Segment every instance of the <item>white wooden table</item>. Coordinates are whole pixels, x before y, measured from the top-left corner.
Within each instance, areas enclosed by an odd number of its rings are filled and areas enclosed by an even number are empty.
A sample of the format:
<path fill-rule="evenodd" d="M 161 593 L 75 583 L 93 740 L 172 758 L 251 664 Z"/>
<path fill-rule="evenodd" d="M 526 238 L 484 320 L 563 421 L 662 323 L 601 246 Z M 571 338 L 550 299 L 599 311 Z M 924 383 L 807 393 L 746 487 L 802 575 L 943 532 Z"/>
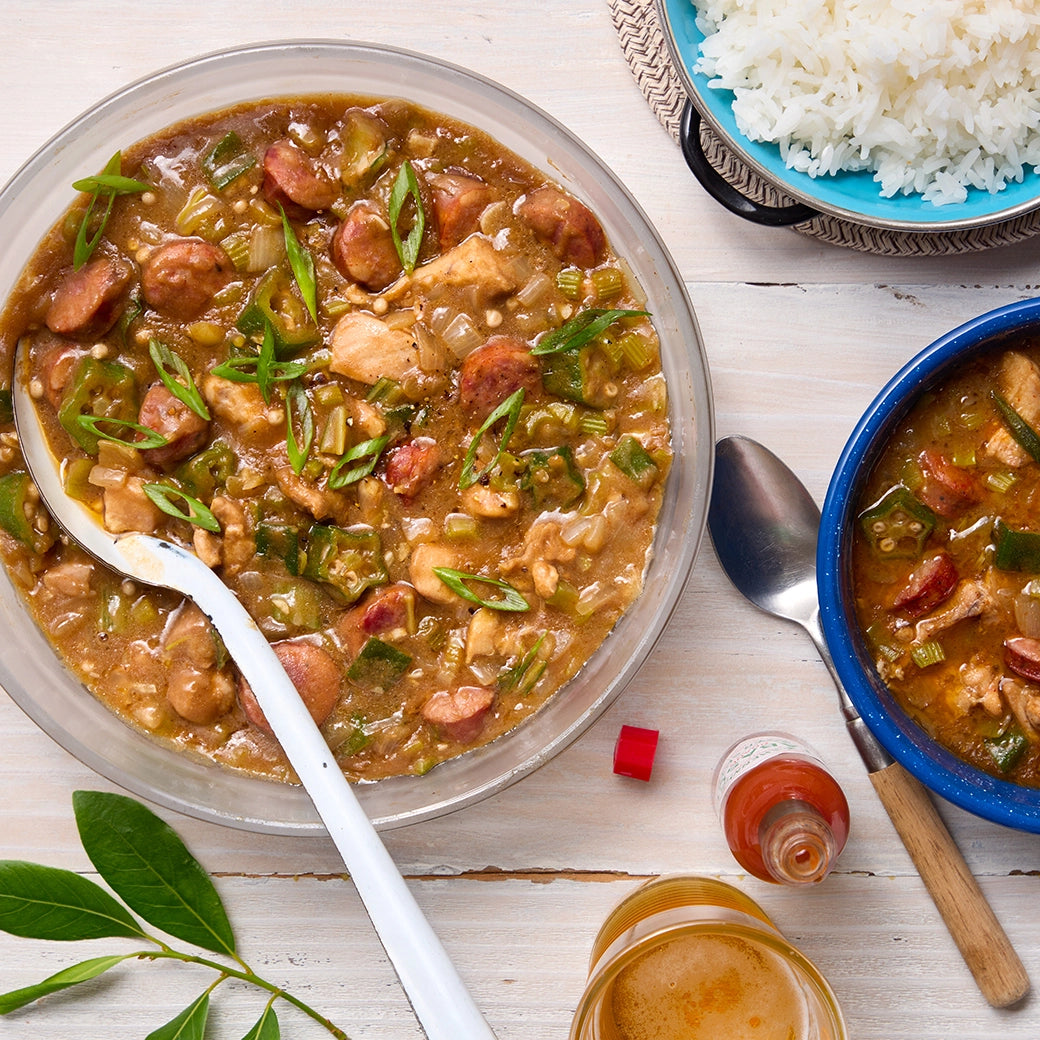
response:
<path fill-rule="evenodd" d="M 755 897 L 833 982 L 856 1040 L 1035 1038 L 1040 1030 L 1035 998 L 1007 1012 L 990 1009 L 973 984 L 879 803 L 845 733 L 827 675 L 803 632 L 748 607 L 727 584 L 705 537 L 689 586 L 663 639 L 628 691 L 586 735 L 547 766 L 498 796 L 437 821 L 389 832 L 388 846 L 500 1040 L 564 1038 L 585 978 L 591 940 L 611 905 L 648 875 L 685 870 L 727 878 Z M 456 62 L 510 86 L 568 126 L 614 168 L 663 235 L 681 270 L 700 320 L 713 375 L 717 434 L 751 434 L 786 459 L 821 501 L 830 471 L 859 412 L 904 360 L 949 328 L 986 309 L 1034 295 L 1040 278 L 1040 242 L 954 258 L 893 260 L 823 245 L 792 231 L 757 228 L 721 210 L 692 180 L 677 149 L 647 107 L 625 63 L 604 0 L 577 5 L 553 0 L 534 5 L 485 0 L 264 4 L 234 0 L 213 4 L 1 0 L 0 20 L 5 56 L 0 66 L 0 181 L 79 111 L 129 81 L 176 61 L 228 45 L 287 38 L 346 38 L 398 45 Z M 334 1019 L 352 1038 L 403 1038 L 421 1035 L 330 841 L 246 834 L 163 812 L 216 880 L 247 959 Z M 772 726 L 793 730 L 817 746 L 846 788 L 854 830 L 835 874 L 812 893 L 784 891 L 745 876 L 728 853 L 710 806 L 709 776 L 720 751 L 747 732 Z M 92 872 L 76 836 L 69 798 L 79 788 L 113 789 L 52 742 L 0 694 L 0 855 Z M 178 965 L 130 966 L 93 985 L 90 999 L 57 997 L 0 1020 L 0 1038 L 138 1040 L 186 1005 L 205 986 L 204 975 Z M 981 821 L 943 803 L 940 809 L 1032 976 L 1040 985 L 1040 930 L 1036 915 L 1040 840 Z M 0 936 L 0 992 L 27 985 L 95 951 Z M 622 723 L 658 729 L 662 736 L 652 781 L 645 783 L 612 775 L 612 747 Z M 261 1006 L 255 993 L 228 986 L 215 997 L 211 1038 L 241 1038 Z M 302 1016 L 285 1011 L 282 1035 L 307 1040 L 328 1035 Z"/>

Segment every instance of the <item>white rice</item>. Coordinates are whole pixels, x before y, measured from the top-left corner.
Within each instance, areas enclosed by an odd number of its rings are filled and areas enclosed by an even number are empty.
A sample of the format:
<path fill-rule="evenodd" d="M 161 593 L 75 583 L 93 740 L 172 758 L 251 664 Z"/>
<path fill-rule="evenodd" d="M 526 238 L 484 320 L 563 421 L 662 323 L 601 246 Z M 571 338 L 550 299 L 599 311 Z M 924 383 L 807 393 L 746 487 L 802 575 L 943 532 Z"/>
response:
<path fill-rule="evenodd" d="M 1040 7 L 1038 0 L 692 0 L 705 39 L 694 70 L 708 75 L 711 86 L 734 91 L 733 109 L 738 127 L 748 139 L 776 143 L 787 166 L 815 177 L 845 170 L 872 170 L 883 197 L 917 193 L 936 205 L 963 202 L 970 187 L 993 193 L 1035 174 L 1040 161 Z"/>

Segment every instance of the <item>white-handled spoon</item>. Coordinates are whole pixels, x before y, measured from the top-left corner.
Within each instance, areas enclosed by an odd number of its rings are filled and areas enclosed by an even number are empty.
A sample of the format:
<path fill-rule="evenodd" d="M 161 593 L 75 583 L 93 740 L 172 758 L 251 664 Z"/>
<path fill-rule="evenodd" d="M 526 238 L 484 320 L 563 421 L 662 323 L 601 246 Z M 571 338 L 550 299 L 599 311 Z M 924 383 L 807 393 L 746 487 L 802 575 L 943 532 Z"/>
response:
<path fill-rule="evenodd" d="M 245 609 L 219 577 L 187 549 L 155 537 L 136 533 L 113 535 L 103 529 L 95 512 L 65 493 L 58 462 L 48 444 L 28 388 L 27 351 L 18 350 L 12 387 L 15 420 L 23 457 L 51 517 L 72 540 L 105 565 L 144 584 L 172 589 L 188 597 L 208 616 L 255 695 L 262 710 L 340 854 L 415 1013 L 429 1040 L 493 1040 L 494 1036 L 360 804 L 299 695 L 267 641 Z"/>
<path fill-rule="evenodd" d="M 885 751 L 858 714 L 836 672 L 820 626 L 816 574 L 816 549 L 821 512 L 805 487 L 787 465 L 758 442 L 744 437 L 727 437 L 718 442 L 708 525 L 717 557 L 730 580 L 746 598 L 767 613 L 797 623 L 808 632 L 834 680 L 847 728 L 875 789 L 983 995 L 992 1006 L 1005 1007 L 1020 1001 L 1031 987 L 1023 965 L 923 786 Z"/>

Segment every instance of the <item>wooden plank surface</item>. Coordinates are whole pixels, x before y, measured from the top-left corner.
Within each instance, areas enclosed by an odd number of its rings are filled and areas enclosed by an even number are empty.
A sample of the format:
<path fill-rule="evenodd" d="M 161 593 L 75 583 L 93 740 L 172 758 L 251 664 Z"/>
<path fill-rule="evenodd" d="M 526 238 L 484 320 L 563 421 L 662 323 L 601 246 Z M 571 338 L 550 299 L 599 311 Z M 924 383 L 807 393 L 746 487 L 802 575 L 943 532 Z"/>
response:
<path fill-rule="evenodd" d="M 832 981 L 857 1040 L 933 1040 L 1036 1037 L 1040 1025 L 1035 999 L 1009 1012 L 990 1009 L 974 987 L 878 801 L 845 733 L 827 674 L 801 630 L 754 611 L 726 584 L 706 537 L 687 588 L 660 645 L 623 696 L 583 738 L 539 771 L 499 795 L 447 817 L 387 833 L 385 841 L 501 1040 L 548 1040 L 565 1036 L 585 976 L 591 939 L 612 904 L 644 877 L 677 870 L 730 879 L 759 901 Z M 794 232 L 753 227 L 720 210 L 692 181 L 675 146 L 650 113 L 625 64 L 604 3 L 573 6 L 553 0 L 534 8 L 491 1 L 262 5 L 232 1 L 217 5 L 36 3 L 10 0 L 0 7 L 0 28 L 13 45 L 0 68 L 0 180 L 86 105 L 153 69 L 228 44 L 292 37 L 363 39 L 415 49 L 469 67 L 523 94 L 574 130 L 610 164 L 656 224 L 682 272 L 700 323 L 714 386 L 717 432 L 751 434 L 785 458 L 821 501 L 834 463 L 860 411 L 903 362 L 934 338 L 977 312 L 1035 295 L 1040 249 L 1030 242 L 988 254 L 939 259 L 892 260 L 821 245 Z M 391 969 L 328 840 L 246 833 L 164 812 L 217 881 L 249 961 L 324 1011 L 356 1039 L 419 1036 Z M 777 727 L 798 732 L 816 746 L 839 776 L 853 809 L 853 832 L 835 875 L 813 892 L 789 892 L 744 876 L 728 853 L 710 807 L 710 773 L 725 746 L 749 731 Z M 114 789 L 43 735 L 5 696 L 0 695 L 0 854 L 92 873 L 75 833 L 69 798 L 76 788 Z M 193 969 L 142 963 L 91 985 L 91 998 L 58 997 L 0 1020 L 0 1038 L 136 1040 L 184 1006 L 205 984 Z M 1032 976 L 1040 981 L 1040 937 L 1035 921 L 1040 851 L 1037 837 L 1001 829 L 941 803 L 942 813 Z M 32 983 L 89 951 L 0 936 L 0 991 Z M 662 736 L 653 778 L 646 784 L 613 776 L 610 755 L 622 723 L 660 729 Z M 260 1003 L 237 984 L 215 998 L 213 1037 L 241 1037 Z M 282 1032 L 304 1040 L 327 1034 L 287 1012 Z"/>

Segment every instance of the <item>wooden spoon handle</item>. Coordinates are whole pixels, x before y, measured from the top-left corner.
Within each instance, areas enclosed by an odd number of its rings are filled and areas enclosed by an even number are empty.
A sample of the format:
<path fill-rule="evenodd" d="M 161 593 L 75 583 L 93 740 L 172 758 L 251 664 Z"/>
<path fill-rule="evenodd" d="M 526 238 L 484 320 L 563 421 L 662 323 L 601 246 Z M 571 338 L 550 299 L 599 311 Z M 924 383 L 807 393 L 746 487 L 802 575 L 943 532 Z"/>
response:
<path fill-rule="evenodd" d="M 872 783 L 973 976 L 989 1004 L 995 1007 L 1007 1007 L 1022 999 L 1030 990 L 1030 981 L 1021 962 L 924 787 L 896 762 L 869 774 Z"/>

